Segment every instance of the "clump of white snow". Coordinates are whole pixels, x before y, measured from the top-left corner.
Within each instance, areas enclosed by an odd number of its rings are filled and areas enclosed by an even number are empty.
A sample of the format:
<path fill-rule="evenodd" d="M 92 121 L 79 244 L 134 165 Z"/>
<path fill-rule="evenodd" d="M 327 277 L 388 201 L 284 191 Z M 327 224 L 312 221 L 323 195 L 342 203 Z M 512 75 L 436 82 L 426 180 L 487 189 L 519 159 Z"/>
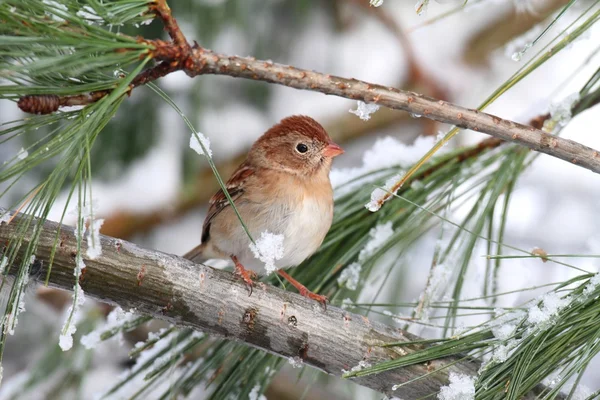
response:
<path fill-rule="evenodd" d="M 212 155 L 212 151 L 210 147 L 210 142 L 209 138 L 198 132 L 199 133 L 192 133 L 190 139 L 189 145 L 191 149 L 195 151 L 200 155 L 205 155 L 210 158 Z M 206 154 L 205 152 L 206 149 Z"/>
<path fill-rule="evenodd" d="M 86 253 L 89 258 L 93 260 L 100 256 L 102 252 L 101 242 L 100 235 L 100 229 L 104 222 L 104 219 L 90 219 L 89 224 L 87 231 L 87 245 L 88 245 Z"/>
<path fill-rule="evenodd" d="M 76 331 L 76 325 L 82 318 L 81 307 L 85 301 L 85 295 L 78 282 L 74 288 L 74 304 L 71 305 L 66 312 L 65 322 L 61 331 L 59 339 L 59 346 L 63 351 L 67 351 L 71 349 L 73 344 L 73 335 Z"/>
<path fill-rule="evenodd" d="M 549 321 L 565 307 L 569 304 L 570 300 L 569 297 L 561 298 L 560 295 L 554 292 L 551 292 L 544 295 L 540 300 L 541 304 L 537 304 L 531 307 L 528 312 L 528 322 L 534 325 L 545 323 Z"/>
<path fill-rule="evenodd" d="M 545 132 L 552 133 L 555 129 L 566 125 L 571 120 L 572 114 L 572 107 L 580 98 L 579 92 L 577 92 L 568 96 L 561 101 L 556 103 L 552 103 L 549 110 L 551 117 L 545 121 L 542 128 Z"/>
<path fill-rule="evenodd" d="M 375 212 L 379 210 L 383 204 L 383 202 L 390 198 L 397 192 L 398 188 L 394 188 L 404 175 L 404 173 L 400 173 L 393 176 L 386 181 L 385 185 L 381 188 L 376 188 L 371 194 L 371 201 L 364 206 L 370 211 Z"/>
<path fill-rule="evenodd" d="M 85 302 L 85 294 L 80 285 L 79 284 L 79 279 L 81 275 L 81 271 L 86 267 L 80 254 L 77 254 L 76 259 L 76 267 L 74 271 L 74 275 L 76 280 L 73 291 L 73 302 L 67 310 L 65 314 L 65 321 L 59 337 L 59 345 L 63 351 L 67 351 L 71 349 L 73 344 L 73 335 L 76 331 L 78 322 L 84 317 L 81 308 Z"/>
<path fill-rule="evenodd" d="M 102 324 L 93 331 L 81 337 L 81 344 L 87 349 L 95 348 L 101 341 L 101 335 L 105 332 L 110 331 L 130 321 L 132 321 L 138 317 L 132 310 L 126 312 L 120 307 L 115 307 L 108 315 L 105 323 Z"/>
<path fill-rule="evenodd" d="M 377 111 L 381 107 L 376 104 L 368 104 L 362 101 L 357 101 L 357 110 L 349 110 L 349 112 L 354 114 L 358 116 L 362 120 L 366 121 L 371 118 L 371 114 Z M 378 0 L 382 3 L 384 1 Z"/>
<path fill-rule="evenodd" d="M 294 357 L 289 357 L 288 360 L 289 364 L 293 367 L 291 368 L 301 368 L 303 365 L 303 360 L 298 356 Z"/>
<path fill-rule="evenodd" d="M 387 242 L 386 241 L 393 235 L 392 221 L 389 221 L 383 224 L 380 224 L 372 228 L 369 233 L 370 239 L 366 244 L 359 254 L 359 260 L 363 260 L 371 255 L 383 245 Z"/>
<path fill-rule="evenodd" d="M 5 211 L 3 215 L 2 213 L 0 216 L 0 225 L 3 223 L 8 224 L 12 217 L 12 215 L 8 212 L 10 211 Z"/>
<path fill-rule="evenodd" d="M 475 379 L 463 374 L 457 374 L 453 372 L 450 372 L 449 377 L 450 384 L 447 386 L 443 386 L 438 394 L 438 400 L 475 400 Z"/>
<path fill-rule="evenodd" d="M 17 158 L 21 160 L 22 160 L 28 157 L 28 152 L 22 147 L 18 153 L 17 154 Z"/>
<path fill-rule="evenodd" d="M 345 267 L 338 278 L 338 285 L 345 285 L 350 290 L 356 290 L 359 280 L 360 274 L 362 267 L 359 263 L 355 262 Z"/>
<path fill-rule="evenodd" d="M 351 298 L 346 298 L 344 299 L 343 300 L 341 306 L 342 309 L 347 309 L 351 307 L 354 307 L 354 303 Z"/>
<path fill-rule="evenodd" d="M 362 360 L 358 363 L 358 364 L 350 369 L 350 371 L 343 369 L 342 370 L 343 373 L 345 374 L 349 372 L 355 372 L 360 371 L 367 368 L 371 367 L 371 364 L 366 361 Z"/>
<path fill-rule="evenodd" d="M 258 384 L 254 386 L 249 394 L 248 400 L 267 400 L 265 395 L 259 394 L 261 388 Z"/>
<path fill-rule="evenodd" d="M 284 239 L 284 235 L 280 234 L 274 234 L 267 231 L 261 232 L 261 237 L 254 243 L 250 243 L 250 248 L 256 258 L 265 263 L 265 269 L 267 274 L 270 274 L 278 269 L 275 264 L 275 260 L 280 260 L 284 254 L 284 249 L 283 245 Z"/>
<path fill-rule="evenodd" d="M 596 290 L 600 284 L 600 273 L 597 273 L 590 279 L 588 283 L 585 287 L 583 291 L 583 296 L 588 296 Z M 0 273 L 2 271 L 1 267 L 0 269 Z"/>

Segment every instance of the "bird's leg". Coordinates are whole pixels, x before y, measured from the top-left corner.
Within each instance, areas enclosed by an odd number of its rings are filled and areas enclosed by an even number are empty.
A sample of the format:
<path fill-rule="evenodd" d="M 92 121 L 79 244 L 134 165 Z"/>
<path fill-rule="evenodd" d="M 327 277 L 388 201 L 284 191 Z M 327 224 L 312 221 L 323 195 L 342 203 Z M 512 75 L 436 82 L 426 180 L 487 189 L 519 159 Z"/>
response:
<path fill-rule="evenodd" d="M 322 304 L 326 310 L 326 305 L 328 300 L 326 296 L 313 293 L 309 290 L 303 285 L 299 282 L 293 278 L 283 270 L 281 268 L 276 272 L 281 276 L 297 289 L 302 296 L 315 300 Z"/>
<path fill-rule="evenodd" d="M 251 295 L 253 290 L 254 280 L 257 276 L 255 272 L 247 269 L 241 264 L 236 256 L 232 255 L 231 258 L 233 260 L 235 267 L 235 274 L 239 276 L 243 279 L 247 286 L 249 291 L 249 295 Z"/>

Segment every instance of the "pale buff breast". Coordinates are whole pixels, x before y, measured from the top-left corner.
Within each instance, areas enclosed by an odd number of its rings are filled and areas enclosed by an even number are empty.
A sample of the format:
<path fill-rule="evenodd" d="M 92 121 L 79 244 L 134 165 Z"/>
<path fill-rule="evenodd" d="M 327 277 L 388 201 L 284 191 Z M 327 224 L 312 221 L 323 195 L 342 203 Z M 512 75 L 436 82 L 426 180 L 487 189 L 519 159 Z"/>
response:
<path fill-rule="evenodd" d="M 284 257 L 276 262 L 277 267 L 282 268 L 298 265 L 316 251 L 320 246 L 331 225 L 333 215 L 332 192 L 331 186 L 328 180 L 320 185 L 311 185 L 313 190 L 307 190 L 301 183 L 297 182 L 293 185 L 284 185 L 287 190 L 271 191 L 272 197 L 267 197 L 255 193 L 235 203 L 251 234 L 256 241 L 264 231 L 284 235 Z M 214 244 L 218 243 L 219 251 L 224 258 L 234 253 L 243 265 L 257 272 L 262 272 L 264 265 L 255 258 L 249 247 L 250 241 L 234 214 L 232 208 L 227 208 L 217 218 L 221 219 L 218 224 L 213 224 L 211 231 L 211 240 Z"/>

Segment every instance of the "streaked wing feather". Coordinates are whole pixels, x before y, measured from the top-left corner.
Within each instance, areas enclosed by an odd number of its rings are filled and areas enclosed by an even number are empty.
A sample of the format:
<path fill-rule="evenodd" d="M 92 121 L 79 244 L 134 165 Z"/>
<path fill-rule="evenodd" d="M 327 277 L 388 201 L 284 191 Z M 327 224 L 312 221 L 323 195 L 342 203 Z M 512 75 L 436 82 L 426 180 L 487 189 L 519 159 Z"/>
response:
<path fill-rule="evenodd" d="M 244 184 L 249 177 L 254 173 L 254 169 L 244 161 L 232 175 L 226 183 L 225 185 L 230 196 L 234 202 L 244 194 Z M 213 219 L 230 204 L 222 189 L 221 189 L 212 196 L 209 202 L 210 206 L 205 220 L 203 226 L 201 242 L 204 243 L 210 239 L 210 226 Z"/>

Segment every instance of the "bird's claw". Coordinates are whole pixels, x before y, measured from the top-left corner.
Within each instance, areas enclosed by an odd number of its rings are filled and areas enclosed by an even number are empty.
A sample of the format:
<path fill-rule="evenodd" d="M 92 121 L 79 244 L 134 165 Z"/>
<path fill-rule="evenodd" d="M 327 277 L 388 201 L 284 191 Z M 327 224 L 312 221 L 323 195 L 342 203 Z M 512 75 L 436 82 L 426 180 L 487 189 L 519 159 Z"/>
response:
<path fill-rule="evenodd" d="M 305 288 L 304 289 L 299 291 L 302 296 L 310 299 L 315 300 L 320 303 L 325 311 L 327 310 L 327 305 L 328 299 L 326 296 L 317 294 L 314 293 Z"/>
<path fill-rule="evenodd" d="M 249 292 L 249 296 L 251 296 L 253 292 L 254 280 L 252 280 L 257 278 L 257 274 L 253 271 L 245 269 L 241 264 L 240 265 L 236 265 L 235 271 L 235 275 L 239 276 L 245 282 Z"/>

